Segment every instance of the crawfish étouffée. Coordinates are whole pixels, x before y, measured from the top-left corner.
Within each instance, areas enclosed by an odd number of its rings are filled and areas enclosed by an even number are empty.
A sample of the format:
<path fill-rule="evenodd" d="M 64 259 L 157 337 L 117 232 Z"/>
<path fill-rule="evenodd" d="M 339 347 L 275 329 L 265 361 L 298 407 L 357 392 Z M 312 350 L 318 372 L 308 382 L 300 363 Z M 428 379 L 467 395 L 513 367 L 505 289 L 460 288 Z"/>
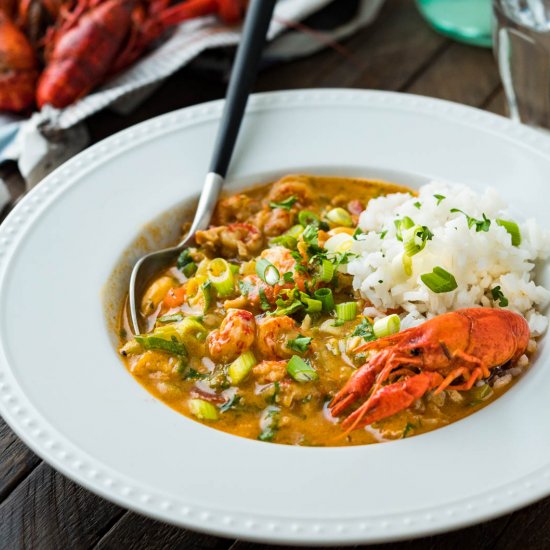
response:
<path fill-rule="evenodd" d="M 509 387 L 512 375 L 504 375 L 498 383 L 484 384 L 462 392 L 451 390 L 426 394 L 406 410 L 345 435 L 337 419 L 332 417 L 327 405 L 356 369 L 365 363 L 365 356 L 352 350 L 373 337 L 371 320 L 360 315 L 366 305 L 342 268 L 350 258 L 345 238 L 336 235 L 353 235 L 359 215 L 371 198 L 395 192 L 412 192 L 406 188 L 376 181 L 331 177 L 288 176 L 273 184 L 260 186 L 220 200 L 210 228 L 196 234 L 196 246 L 185 251 L 173 267 L 157 275 L 143 298 L 142 311 L 150 331 L 132 339 L 125 327 L 126 312 L 121 313 L 122 353 L 131 374 L 151 393 L 177 411 L 213 427 L 239 436 L 285 444 L 317 446 L 358 445 L 402 438 L 426 432 L 463 418 L 489 403 Z M 330 238 L 333 244 L 329 253 L 324 246 Z"/>

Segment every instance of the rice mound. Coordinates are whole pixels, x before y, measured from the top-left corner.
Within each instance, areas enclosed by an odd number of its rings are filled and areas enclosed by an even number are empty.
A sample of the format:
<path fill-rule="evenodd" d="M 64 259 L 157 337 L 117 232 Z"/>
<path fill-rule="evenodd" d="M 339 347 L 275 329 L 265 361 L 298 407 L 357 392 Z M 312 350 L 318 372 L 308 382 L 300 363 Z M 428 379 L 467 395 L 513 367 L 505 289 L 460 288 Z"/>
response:
<path fill-rule="evenodd" d="M 521 244 L 513 247 L 511 237 L 506 229 L 496 223 L 496 219 L 513 220 L 495 189 L 489 188 L 481 195 L 462 185 L 432 182 L 421 187 L 417 197 L 402 192 L 372 199 L 359 219 L 359 228 L 367 233 L 356 237 L 350 250 L 359 256 L 350 261 L 346 269 L 353 277 L 353 284 L 372 305 L 365 309 L 364 314 L 377 318 L 386 315 L 387 310 L 402 308 L 406 313 L 402 316 L 402 328 L 413 326 L 439 314 L 466 307 L 500 307 L 498 300 L 493 299 L 491 290 L 498 286 L 508 302 L 506 308 L 521 314 L 527 319 L 533 336 L 538 336 L 546 330 L 548 319 L 540 312 L 550 302 L 550 292 L 532 280 L 536 260 L 546 259 L 550 253 L 550 234 L 538 227 L 534 220 L 514 220 L 520 228 Z M 403 242 L 398 240 L 395 220 L 402 220 L 407 215 L 417 224 L 427 226 L 434 236 L 426 241 L 425 248 L 412 257 L 412 275 L 407 275 L 403 266 Z M 419 275 L 429 273 L 438 265 L 454 276 L 458 285 L 457 289 L 444 293 L 434 293 L 422 281 Z M 492 221 L 487 231 L 476 231 L 476 226 L 468 227 L 467 215 L 450 209 L 458 209 L 481 221 L 483 214 Z"/>

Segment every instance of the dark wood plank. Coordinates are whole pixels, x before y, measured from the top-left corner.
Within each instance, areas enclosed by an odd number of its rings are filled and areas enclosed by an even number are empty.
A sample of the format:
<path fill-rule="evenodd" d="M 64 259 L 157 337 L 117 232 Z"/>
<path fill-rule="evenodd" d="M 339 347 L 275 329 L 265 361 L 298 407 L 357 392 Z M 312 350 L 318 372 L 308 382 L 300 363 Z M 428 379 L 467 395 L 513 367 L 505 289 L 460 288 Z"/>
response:
<path fill-rule="evenodd" d="M 233 540 L 206 535 L 178 528 L 134 513 L 128 512 L 104 535 L 95 548 L 99 550 L 117 550 L 123 548 L 131 548 L 135 550 L 163 550 L 169 548 L 174 550 L 178 549 L 187 550 L 226 550 L 232 545 Z"/>
<path fill-rule="evenodd" d="M 494 94 L 489 97 L 487 103 L 482 107 L 487 111 L 506 116 L 508 116 L 508 111 L 506 103 L 506 99 L 503 91 L 501 87 L 499 87 Z"/>
<path fill-rule="evenodd" d="M 415 74 L 429 64 L 430 60 L 450 44 L 447 40 L 429 29 L 421 19 L 413 3 L 408 0 L 394 0 L 385 4 L 377 20 L 369 26 L 342 43 L 348 54 L 329 49 L 307 58 L 266 70 L 260 75 L 256 89 L 260 91 L 289 88 L 332 87 L 353 87 L 397 90 L 404 86 Z"/>
<path fill-rule="evenodd" d="M 422 20 L 413 2 L 406 0 L 387 2 L 379 18 L 368 28 L 352 37 L 346 44 L 350 52 L 348 61 L 341 56 L 333 55 L 333 59 L 319 70 L 319 77 L 315 79 L 315 86 L 329 86 L 399 90 L 407 86 L 408 82 L 420 74 L 439 56 L 449 47 L 450 42 L 430 29 Z"/>
<path fill-rule="evenodd" d="M 20 440 L 0 417 L 0 502 L 6 498 L 9 494 L 17 485 L 21 481 L 40 463 L 40 459 Z"/>
<path fill-rule="evenodd" d="M 0 550 L 20 548 L 45 549 L 86 548 L 96 543 L 101 537 L 125 511 L 111 503 L 96 496 L 62 476 L 43 462 L 18 486 L 0 506 Z"/>
<path fill-rule="evenodd" d="M 450 100 L 477 107 L 482 106 L 484 102 L 500 85 L 498 73 L 491 51 L 484 49 L 454 43 L 429 66 L 406 90 L 407 92 Z"/>
<path fill-rule="evenodd" d="M 516 512 L 511 515 L 507 527 L 495 541 L 494 548 L 500 550 L 515 550 L 521 548 L 527 548 L 530 550 L 547 550 L 550 546 L 550 497 Z"/>

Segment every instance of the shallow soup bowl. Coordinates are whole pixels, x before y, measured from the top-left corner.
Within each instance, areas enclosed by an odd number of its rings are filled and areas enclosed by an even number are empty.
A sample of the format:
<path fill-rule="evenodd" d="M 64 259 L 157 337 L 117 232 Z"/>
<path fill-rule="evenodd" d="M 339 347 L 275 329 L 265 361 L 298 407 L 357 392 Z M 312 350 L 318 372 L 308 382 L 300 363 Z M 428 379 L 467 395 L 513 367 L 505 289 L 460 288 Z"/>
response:
<path fill-rule="evenodd" d="M 548 347 L 543 336 L 531 368 L 506 394 L 481 411 L 447 427 L 420 436 L 379 445 L 338 448 L 309 448 L 278 445 L 236 437 L 197 423 L 162 404 L 134 381 L 117 355 L 116 317 L 133 260 L 144 252 L 174 241 L 193 198 L 198 194 L 221 110 L 220 101 L 174 112 L 130 128 L 86 150 L 48 177 L 19 203 L 0 228 L 0 413 L 19 436 L 40 456 L 70 478 L 118 504 L 171 523 L 215 534 L 282 543 L 339 544 L 395 540 L 457 528 L 505 513 L 550 494 L 550 385 Z M 546 210 L 550 195 L 550 140 L 498 116 L 442 101 L 394 93 L 339 90 L 265 93 L 252 98 L 230 176 L 229 191 L 297 172 L 385 179 L 414 187 L 434 178 L 464 183 L 481 192 L 488 184 L 498 188 L 517 219 L 532 217 L 549 230 Z M 548 264 L 538 268 L 538 283 L 550 285 Z"/>

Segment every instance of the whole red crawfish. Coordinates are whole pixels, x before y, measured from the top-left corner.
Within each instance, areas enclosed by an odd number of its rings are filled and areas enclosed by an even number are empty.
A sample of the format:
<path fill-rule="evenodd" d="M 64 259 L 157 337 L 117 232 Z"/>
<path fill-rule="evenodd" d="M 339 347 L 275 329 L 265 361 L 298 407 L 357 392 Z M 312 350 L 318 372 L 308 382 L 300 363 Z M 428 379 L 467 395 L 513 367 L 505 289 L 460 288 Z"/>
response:
<path fill-rule="evenodd" d="M 43 21 L 55 16 L 55 24 L 49 26 L 44 39 L 44 69 L 38 80 L 35 99 L 39 108 L 47 104 L 59 108 L 65 107 L 87 94 L 109 76 L 126 67 L 138 59 L 150 45 L 171 27 L 188 19 L 215 14 L 228 24 L 237 22 L 242 16 L 245 4 L 242 0 L 187 0 L 172 6 L 169 0 L 22 0 L 15 12 L 12 0 L 0 0 L 0 9 L 4 8 L 17 21 L 21 28 L 28 30 L 32 19 L 32 11 L 41 8 L 39 21 L 32 28 L 39 28 Z M 36 57 L 24 35 L 19 31 L 19 51 L 24 52 L 27 65 L 14 63 L 13 55 L 0 57 L 0 67 L 16 76 L 30 64 L 29 60 L 33 59 L 36 67 Z M 14 87 L 10 94 L 22 96 L 16 105 L 3 99 L 8 93 L 0 80 L 0 109 L 21 110 L 29 108 L 34 100 L 28 93 L 28 87 Z M 17 28 L 6 15 L 0 28 L 0 50 L 10 32 Z"/>
<path fill-rule="evenodd" d="M 522 316 L 507 310 L 498 310 L 490 308 L 468 308 L 438 316 L 418 326 L 358 347 L 355 351 L 376 351 L 367 363 L 355 372 L 329 405 L 332 414 L 337 417 L 358 400 L 366 398 L 365 402 L 342 422 L 342 426 L 350 431 L 383 419 L 407 408 L 432 388 L 437 394 L 447 388 L 458 390 L 469 390 L 476 381 L 489 377 L 492 368 L 516 361 L 526 352 L 530 336 L 528 324 Z"/>
<path fill-rule="evenodd" d="M 4 12 L 0 10 L 0 109 L 15 111 L 23 110 L 33 103 L 35 92 L 35 87 L 38 76 L 38 62 L 34 51 L 25 36 Z"/>

